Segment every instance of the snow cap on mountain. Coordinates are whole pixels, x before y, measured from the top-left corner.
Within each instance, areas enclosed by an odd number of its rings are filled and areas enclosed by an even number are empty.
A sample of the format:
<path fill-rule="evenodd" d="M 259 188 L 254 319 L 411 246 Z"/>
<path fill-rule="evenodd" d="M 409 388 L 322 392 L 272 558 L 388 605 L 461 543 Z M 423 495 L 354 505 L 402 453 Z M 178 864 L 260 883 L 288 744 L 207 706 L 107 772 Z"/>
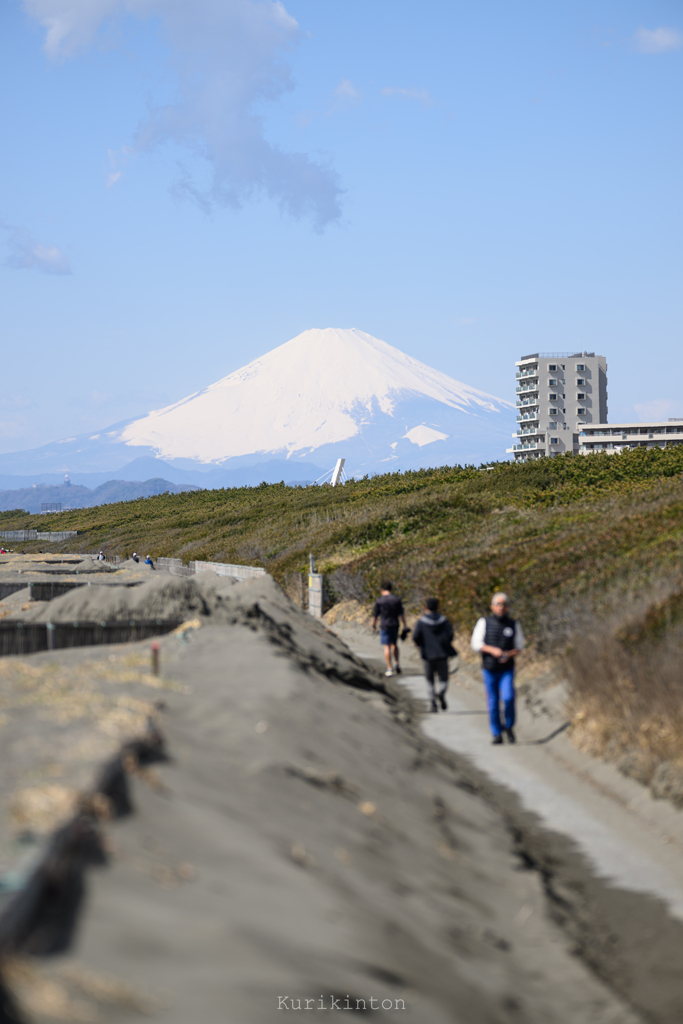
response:
<path fill-rule="evenodd" d="M 470 431 L 487 433 L 485 422 L 510 413 L 510 404 L 460 382 L 360 330 L 327 328 L 308 330 L 205 389 L 127 425 L 119 438 L 125 445 L 150 447 L 161 458 L 196 460 L 205 464 L 263 452 L 305 456 L 328 445 L 381 435 L 388 461 L 397 457 L 396 449 L 401 441 L 421 448 L 438 441 L 445 442 L 454 432 L 445 425 L 444 414 L 456 412 L 458 421 L 468 418 Z"/>

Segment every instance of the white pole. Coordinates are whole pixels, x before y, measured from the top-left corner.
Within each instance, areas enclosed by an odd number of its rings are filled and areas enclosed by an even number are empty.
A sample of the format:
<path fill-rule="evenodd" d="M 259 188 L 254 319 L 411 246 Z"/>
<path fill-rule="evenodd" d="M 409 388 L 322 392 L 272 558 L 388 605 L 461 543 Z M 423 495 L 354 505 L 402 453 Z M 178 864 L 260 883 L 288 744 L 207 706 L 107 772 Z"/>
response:
<path fill-rule="evenodd" d="M 345 463 L 345 458 L 339 458 L 332 474 L 331 482 L 332 486 L 336 486 L 340 482 L 341 476 Z"/>

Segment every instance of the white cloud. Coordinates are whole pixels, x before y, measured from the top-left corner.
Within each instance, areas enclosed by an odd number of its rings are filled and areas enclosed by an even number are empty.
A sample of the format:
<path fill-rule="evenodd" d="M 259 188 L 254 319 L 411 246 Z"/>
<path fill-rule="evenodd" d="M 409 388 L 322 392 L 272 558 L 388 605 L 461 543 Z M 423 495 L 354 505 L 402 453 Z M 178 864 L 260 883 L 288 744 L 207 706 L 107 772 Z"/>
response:
<path fill-rule="evenodd" d="M 674 28 L 668 27 L 660 27 L 652 30 L 640 27 L 633 36 L 637 50 L 642 53 L 657 54 L 683 48 L 683 33 Z"/>
<path fill-rule="evenodd" d="M 0 227 L 8 232 L 9 254 L 4 261 L 4 265 L 16 269 L 36 269 L 46 273 L 62 275 L 71 274 L 71 269 L 68 257 L 55 246 L 46 246 L 36 241 L 27 229 L 6 224 L 0 223 Z"/>
<path fill-rule="evenodd" d="M 5 391 L 0 391 L 0 409 L 20 410 L 28 408 L 34 408 L 36 405 L 35 400 L 24 395 Z"/>
<path fill-rule="evenodd" d="M 45 28 L 45 50 L 53 60 L 69 59 L 98 42 L 113 23 L 128 16 L 155 20 L 171 54 L 170 61 L 177 80 L 177 100 L 153 107 L 135 134 L 135 152 L 142 153 L 169 142 L 181 146 L 208 165 L 208 184 L 201 184 L 185 169 L 174 189 L 176 194 L 191 198 L 207 211 L 216 204 L 237 207 L 256 195 L 267 195 L 285 212 L 296 218 L 309 217 L 318 230 L 339 218 L 342 191 L 333 168 L 302 153 L 289 153 L 265 140 L 259 105 L 273 102 L 293 87 L 287 58 L 300 39 L 299 25 L 278 0 L 65 0 L 24 0 L 25 9 Z M 115 185 L 117 168 L 113 168 L 106 183 Z"/>
<path fill-rule="evenodd" d="M 351 81 L 347 79 L 342 79 L 339 83 L 334 91 L 334 95 L 340 98 L 345 99 L 357 100 L 361 98 L 360 92 L 356 89 Z"/>
<path fill-rule="evenodd" d="M 425 105 L 431 105 L 435 102 L 427 89 L 423 87 L 419 89 L 415 88 L 410 89 L 394 87 L 385 87 L 381 89 L 381 94 L 386 97 L 396 96 L 404 98 L 420 100 Z"/>
<path fill-rule="evenodd" d="M 118 166 L 120 157 L 114 150 L 108 149 L 108 158 L 110 170 L 105 177 L 105 184 L 107 189 L 111 188 L 120 180 L 122 173 Z M 123 147 L 124 153 L 124 160 L 128 153 L 125 153 L 126 147 Z"/>
<path fill-rule="evenodd" d="M 682 414 L 682 408 L 680 404 L 670 399 L 656 399 L 651 401 L 634 405 L 634 408 L 640 422 L 654 422 L 666 420 L 671 415 Z"/>

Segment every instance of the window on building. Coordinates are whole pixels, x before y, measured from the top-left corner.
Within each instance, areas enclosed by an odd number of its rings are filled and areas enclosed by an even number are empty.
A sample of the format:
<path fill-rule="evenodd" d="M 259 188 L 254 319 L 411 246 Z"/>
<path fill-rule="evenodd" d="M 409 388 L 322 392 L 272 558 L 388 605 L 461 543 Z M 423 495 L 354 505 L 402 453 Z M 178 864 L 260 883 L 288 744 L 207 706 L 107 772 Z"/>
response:
<path fill-rule="evenodd" d="M 577 415 L 585 415 L 586 413 L 586 409 L 584 408 L 577 408 Z"/>
<path fill-rule="evenodd" d="M 561 367 L 559 367 L 563 370 L 565 370 L 565 364 L 561 364 Z"/>
<path fill-rule="evenodd" d="M 579 363 L 577 364 L 576 365 L 576 370 L 579 372 L 585 371 L 586 367 L 585 364 Z"/>
<path fill-rule="evenodd" d="M 585 399 L 586 397 L 585 393 L 577 393 L 577 400 L 581 401 Z"/>
<path fill-rule="evenodd" d="M 555 372 L 557 369 L 557 365 L 555 364 L 549 364 L 548 369 L 551 372 Z"/>
<path fill-rule="evenodd" d="M 550 444 L 553 445 L 559 444 L 559 438 L 555 437 L 550 437 Z"/>
<path fill-rule="evenodd" d="M 577 385 L 580 386 L 585 385 L 586 382 L 584 378 L 577 378 Z"/>
<path fill-rule="evenodd" d="M 556 416 L 558 413 L 556 408 L 549 408 L 549 415 L 552 416 Z"/>
<path fill-rule="evenodd" d="M 556 386 L 558 383 L 557 379 L 550 378 L 549 381 L 549 385 L 552 386 Z"/>
<path fill-rule="evenodd" d="M 557 422 L 549 422 L 548 424 L 548 428 L 552 430 L 557 429 Z"/>
<path fill-rule="evenodd" d="M 549 400 L 552 401 L 557 401 L 557 394 L 549 394 Z"/>

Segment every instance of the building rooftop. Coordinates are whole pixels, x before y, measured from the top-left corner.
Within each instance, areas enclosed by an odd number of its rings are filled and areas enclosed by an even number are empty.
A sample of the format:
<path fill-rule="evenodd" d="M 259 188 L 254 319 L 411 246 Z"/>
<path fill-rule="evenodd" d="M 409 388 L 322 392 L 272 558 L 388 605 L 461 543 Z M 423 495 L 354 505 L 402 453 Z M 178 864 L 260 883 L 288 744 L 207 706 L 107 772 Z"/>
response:
<path fill-rule="evenodd" d="M 596 352 L 542 352 L 523 356 L 520 360 L 516 361 L 515 365 L 520 365 L 525 362 L 536 359 L 543 358 L 569 359 L 574 358 L 596 358 Z M 606 358 L 598 355 L 597 358 Z"/>

